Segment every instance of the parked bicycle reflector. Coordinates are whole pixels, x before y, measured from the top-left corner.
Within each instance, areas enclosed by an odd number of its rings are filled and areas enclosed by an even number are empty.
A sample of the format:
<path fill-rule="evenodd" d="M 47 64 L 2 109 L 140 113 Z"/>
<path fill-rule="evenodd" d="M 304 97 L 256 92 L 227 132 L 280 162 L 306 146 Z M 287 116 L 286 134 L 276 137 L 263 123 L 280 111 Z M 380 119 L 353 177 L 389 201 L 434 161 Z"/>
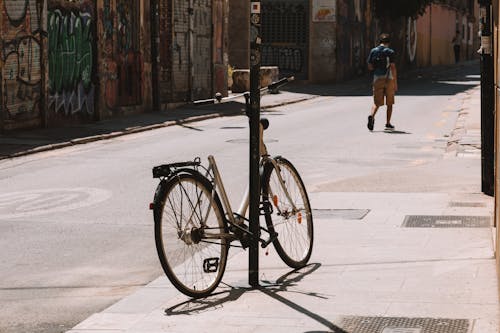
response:
<path fill-rule="evenodd" d="M 279 196 L 275 195 L 273 197 L 273 203 L 275 207 L 278 207 L 278 197 Z"/>

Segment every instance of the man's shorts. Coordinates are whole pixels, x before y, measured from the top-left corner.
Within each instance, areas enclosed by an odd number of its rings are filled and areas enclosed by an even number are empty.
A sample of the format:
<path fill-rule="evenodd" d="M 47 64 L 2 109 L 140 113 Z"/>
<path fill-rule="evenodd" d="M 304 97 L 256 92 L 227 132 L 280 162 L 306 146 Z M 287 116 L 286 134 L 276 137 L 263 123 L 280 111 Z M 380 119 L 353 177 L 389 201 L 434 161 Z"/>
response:
<path fill-rule="evenodd" d="M 394 80 L 392 79 L 380 78 L 373 82 L 373 92 L 374 102 L 376 106 L 381 106 L 385 104 L 388 105 L 394 105 L 394 99 L 395 93 Z M 385 98 L 385 103 L 383 102 Z"/>

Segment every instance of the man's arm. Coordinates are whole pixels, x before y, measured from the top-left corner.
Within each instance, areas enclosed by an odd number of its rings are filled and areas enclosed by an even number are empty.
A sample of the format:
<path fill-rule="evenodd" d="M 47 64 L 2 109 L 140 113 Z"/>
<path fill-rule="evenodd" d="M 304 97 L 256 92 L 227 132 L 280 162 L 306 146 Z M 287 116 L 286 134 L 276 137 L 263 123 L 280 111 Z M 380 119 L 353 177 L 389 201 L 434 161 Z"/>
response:
<path fill-rule="evenodd" d="M 390 69 L 392 73 L 392 75 L 394 82 L 394 87 L 396 92 L 398 91 L 398 87 L 397 74 L 396 64 L 394 63 L 390 63 Z"/>
<path fill-rule="evenodd" d="M 372 63 L 372 56 L 373 52 L 372 50 L 369 54 L 367 61 L 367 66 L 369 71 L 373 71 L 375 69 L 373 64 Z"/>

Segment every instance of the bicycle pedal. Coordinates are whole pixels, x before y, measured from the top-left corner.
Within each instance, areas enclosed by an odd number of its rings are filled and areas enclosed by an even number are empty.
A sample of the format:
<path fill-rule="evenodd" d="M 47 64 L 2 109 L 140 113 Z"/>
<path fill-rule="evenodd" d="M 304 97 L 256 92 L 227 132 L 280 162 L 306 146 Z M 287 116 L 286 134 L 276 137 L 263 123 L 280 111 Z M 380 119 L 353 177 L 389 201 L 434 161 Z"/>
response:
<path fill-rule="evenodd" d="M 260 214 L 261 216 L 263 215 L 272 214 L 273 212 L 272 204 L 268 201 L 263 201 L 259 207 Z"/>
<path fill-rule="evenodd" d="M 219 265 L 219 258 L 208 258 L 203 261 L 203 271 L 206 273 L 212 273 L 217 272 Z"/>

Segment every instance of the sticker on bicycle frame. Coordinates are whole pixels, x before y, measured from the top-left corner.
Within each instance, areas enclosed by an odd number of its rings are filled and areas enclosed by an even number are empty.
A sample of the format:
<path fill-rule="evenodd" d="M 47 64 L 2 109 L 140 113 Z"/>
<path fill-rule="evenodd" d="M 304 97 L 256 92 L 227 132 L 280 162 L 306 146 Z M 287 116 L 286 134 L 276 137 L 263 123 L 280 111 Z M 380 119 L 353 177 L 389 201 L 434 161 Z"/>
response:
<path fill-rule="evenodd" d="M 217 272 L 219 264 L 219 258 L 208 258 L 204 260 L 203 265 L 203 269 L 205 273 L 212 273 Z"/>
<path fill-rule="evenodd" d="M 259 14 L 261 13 L 261 9 L 260 2 L 251 2 L 251 14 Z"/>

